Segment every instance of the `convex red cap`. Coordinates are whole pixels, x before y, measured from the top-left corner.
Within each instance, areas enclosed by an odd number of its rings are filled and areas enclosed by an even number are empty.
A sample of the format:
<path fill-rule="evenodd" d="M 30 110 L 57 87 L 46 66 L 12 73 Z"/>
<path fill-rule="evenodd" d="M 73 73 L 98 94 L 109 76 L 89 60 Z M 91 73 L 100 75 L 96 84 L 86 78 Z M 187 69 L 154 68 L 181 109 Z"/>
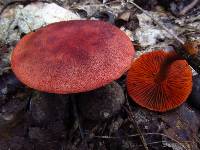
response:
<path fill-rule="evenodd" d="M 185 60 L 176 60 L 169 64 L 167 68 L 161 70 L 167 69 L 167 71 L 163 73 L 158 74 L 161 68 L 165 66 L 162 63 L 169 62 L 172 56 L 172 52 L 166 52 L 162 50 L 158 50 L 141 55 L 140 57 L 133 62 L 132 66 L 128 72 L 127 79 L 127 86 L 128 92 L 131 98 L 137 103 L 142 106 L 151 110 L 162 112 L 175 108 L 180 105 L 186 100 L 190 93 L 192 88 L 192 74 L 191 70 L 189 66 Z M 164 77 L 158 77 L 158 75 L 162 75 Z M 156 80 L 161 79 L 163 80 Z"/>
<path fill-rule="evenodd" d="M 100 87 L 120 77 L 131 65 L 131 60 L 134 55 L 134 49 L 130 40 L 123 32 L 116 27 L 106 22 L 90 20 L 76 20 L 74 21 L 65 21 L 51 24 L 44 27 L 35 32 L 32 32 L 22 38 L 13 51 L 11 58 L 11 65 L 12 69 L 18 78 L 29 87 L 47 92 L 64 94 L 69 93 L 75 93 L 92 90 Z"/>

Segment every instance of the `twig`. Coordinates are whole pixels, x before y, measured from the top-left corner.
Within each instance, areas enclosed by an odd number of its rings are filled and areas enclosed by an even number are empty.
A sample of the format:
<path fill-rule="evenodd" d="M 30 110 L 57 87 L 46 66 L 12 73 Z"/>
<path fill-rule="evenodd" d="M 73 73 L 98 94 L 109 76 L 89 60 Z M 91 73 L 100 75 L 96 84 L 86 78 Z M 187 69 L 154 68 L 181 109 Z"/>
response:
<path fill-rule="evenodd" d="M 186 126 L 190 126 L 190 122 L 186 122 L 183 117 L 182 115 L 177 112 L 176 113 L 178 116 L 181 122 L 185 124 Z M 191 135 L 194 140 L 199 144 L 200 144 L 200 139 L 196 136 Z"/>
<path fill-rule="evenodd" d="M 88 150 L 87 140 L 86 139 L 83 128 L 82 127 L 78 112 L 77 107 L 77 103 L 75 97 L 75 95 L 71 95 L 71 100 L 73 105 L 74 115 L 78 123 L 78 125 L 80 133 L 82 140 L 85 145 L 83 146 L 86 146 L 82 149 L 86 148 Z"/>
<path fill-rule="evenodd" d="M 85 138 L 84 134 L 83 129 L 80 123 L 80 119 L 78 113 L 76 102 L 76 98 L 75 100 L 74 95 L 71 95 L 71 100 L 73 105 L 74 115 L 78 123 L 80 133 L 82 140 Z"/>
<path fill-rule="evenodd" d="M 31 92 L 28 98 L 28 102 L 27 106 L 26 111 L 28 111 L 28 112 L 32 110 L 32 99 L 33 93 Z"/>
<path fill-rule="evenodd" d="M 128 2 L 132 4 L 140 10 L 146 15 L 149 17 L 156 23 L 161 27 L 169 34 L 182 44 L 184 44 L 184 41 L 181 39 L 175 34 L 165 26 L 158 20 L 156 19 L 148 13 L 145 11 L 147 10 L 145 10 L 135 3 L 134 2 L 133 0 L 128 0 Z"/>
<path fill-rule="evenodd" d="M 25 23 L 29 29 L 29 32 L 33 31 L 31 28 L 31 27 L 28 22 L 24 19 L 25 17 L 24 18 L 23 14 L 21 10 L 18 11 L 20 11 L 20 15 L 21 15 Z"/>
<path fill-rule="evenodd" d="M 149 150 L 148 145 L 147 147 L 147 143 L 138 125 L 136 121 L 135 122 L 135 118 L 133 114 L 130 106 L 128 101 L 127 94 L 125 94 L 125 99 L 126 97 L 128 107 L 130 111 L 129 112 L 126 107 L 125 110 L 126 110 L 129 115 L 130 113 L 131 118 L 130 116 L 130 119 L 133 123 L 135 125 L 136 129 L 140 136 L 140 138 L 142 142 L 145 149 L 145 150 Z"/>
<path fill-rule="evenodd" d="M 4 72 L 12 69 L 11 68 L 11 67 L 6 67 L 1 70 Z"/>
<path fill-rule="evenodd" d="M 165 137 L 169 139 L 175 143 L 177 143 L 183 148 L 186 150 L 187 150 L 185 146 L 181 143 L 175 139 L 171 137 L 161 133 L 144 133 L 142 134 L 146 136 L 149 135 L 157 135 Z M 92 136 L 92 138 L 103 139 L 118 139 L 122 137 L 107 136 Z M 130 138 L 140 136 L 140 134 L 131 134 L 133 135 L 123 136 L 123 138 Z M 149 145 L 149 143 L 146 144 Z"/>
<path fill-rule="evenodd" d="M 198 0 L 193 0 L 190 4 L 185 7 L 184 7 L 182 11 L 180 11 L 179 15 L 185 15 L 188 11 L 194 7 L 195 7 L 195 5 L 200 1 Z"/>

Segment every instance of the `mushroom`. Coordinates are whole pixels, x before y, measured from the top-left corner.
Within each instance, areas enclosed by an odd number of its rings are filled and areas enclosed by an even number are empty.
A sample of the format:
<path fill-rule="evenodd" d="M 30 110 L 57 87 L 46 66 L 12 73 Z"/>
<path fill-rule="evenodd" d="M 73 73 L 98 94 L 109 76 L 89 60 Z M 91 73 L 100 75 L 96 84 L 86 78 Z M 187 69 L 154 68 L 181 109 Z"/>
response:
<path fill-rule="evenodd" d="M 186 100 L 190 93 L 192 88 L 192 72 L 187 62 L 178 56 L 174 51 L 166 52 L 163 50 L 159 50 L 157 51 L 150 52 L 142 55 L 137 59 L 133 62 L 132 66 L 128 72 L 127 79 L 127 89 L 130 96 L 135 102 L 144 107 L 154 111 L 164 112 L 175 108 L 180 105 Z"/>
<path fill-rule="evenodd" d="M 20 80 L 25 84 L 30 87 L 37 90 L 50 93 L 65 94 L 84 92 L 94 90 L 110 83 L 114 80 L 117 79 L 130 68 L 132 58 L 135 52 L 132 44 L 128 37 L 120 30 L 116 27 L 106 22 L 93 20 L 74 20 L 72 21 L 64 21 L 51 24 L 44 27 L 23 37 L 18 43 L 12 53 L 11 60 L 11 66 L 13 71 L 19 80 Z"/>

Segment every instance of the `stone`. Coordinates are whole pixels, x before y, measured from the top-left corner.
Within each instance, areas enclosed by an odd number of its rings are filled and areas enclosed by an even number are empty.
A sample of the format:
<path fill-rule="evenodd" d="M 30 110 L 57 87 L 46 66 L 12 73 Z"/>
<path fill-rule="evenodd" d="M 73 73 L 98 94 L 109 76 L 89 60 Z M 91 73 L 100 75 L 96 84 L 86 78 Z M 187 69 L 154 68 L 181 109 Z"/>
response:
<path fill-rule="evenodd" d="M 167 38 L 172 39 L 174 38 L 170 35 L 163 29 L 157 25 L 155 25 L 152 19 L 144 13 L 140 14 L 138 14 L 136 15 L 139 21 L 139 25 L 140 27 L 136 29 L 136 36 L 141 46 L 144 47 L 150 46 L 155 44 L 161 41 L 164 41 L 166 37 Z M 147 12 L 147 13 L 160 22 L 165 21 L 165 23 L 167 19 L 169 19 L 168 17 L 162 14 L 161 14 L 154 12 L 149 12 L 151 11 Z M 177 30 L 175 25 L 173 25 L 170 23 L 164 25 L 170 30 L 172 29 L 174 33 Z"/>
<path fill-rule="evenodd" d="M 32 3 L 20 9 L 17 9 L 16 17 L 18 21 L 17 26 L 18 24 L 19 30 L 23 33 L 28 33 L 43 26 L 48 25 L 48 24 L 61 21 L 74 20 L 80 19 L 80 17 L 76 14 L 72 12 L 69 10 L 63 8 L 54 3 L 49 3 L 51 4 L 45 3 Z"/>
<path fill-rule="evenodd" d="M 31 116 L 33 125 L 45 126 L 52 122 L 58 121 L 58 120 L 62 122 L 65 118 L 67 115 L 66 113 L 65 115 L 66 108 L 68 101 L 67 102 L 68 96 L 64 95 L 62 96 L 54 94 L 48 94 L 44 93 L 36 92 L 33 96 L 30 103 L 30 111 L 29 109 Z"/>
<path fill-rule="evenodd" d="M 19 5 L 16 6 L 11 9 L 7 9 L 2 13 L 0 21 L 0 41 L 2 41 L 6 43 L 10 43 L 15 42 L 15 43 L 20 40 L 22 34 L 26 34 L 37 29 L 49 24 L 56 22 L 62 21 L 73 20 L 81 19 L 80 16 L 65 8 L 61 7 L 54 3 L 49 3 L 35 2 L 25 6 Z"/>
<path fill-rule="evenodd" d="M 121 87 L 115 82 L 112 83 L 96 90 L 94 90 L 89 92 L 83 93 L 77 96 L 77 98 L 78 108 L 79 108 L 81 113 L 85 118 L 93 120 L 103 120 L 109 118 L 115 114 L 119 111 L 120 111 L 122 105 L 125 101 L 125 99 L 123 91 Z"/>

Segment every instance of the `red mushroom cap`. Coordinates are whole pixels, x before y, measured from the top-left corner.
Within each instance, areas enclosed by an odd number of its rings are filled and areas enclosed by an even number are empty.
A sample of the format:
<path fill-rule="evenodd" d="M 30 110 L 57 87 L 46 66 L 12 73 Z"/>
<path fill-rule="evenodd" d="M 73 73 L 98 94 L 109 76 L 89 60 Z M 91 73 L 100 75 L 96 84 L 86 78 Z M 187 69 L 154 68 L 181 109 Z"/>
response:
<path fill-rule="evenodd" d="M 135 52 L 131 42 L 127 36 L 120 30 L 116 27 L 108 23 L 102 21 L 82 20 L 77 20 L 73 21 L 65 21 L 51 24 L 44 27 L 35 32 L 30 33 L 21 39 L 13 51 L 11 58 L 11 65 L 12 69 L 18 78 L 29 87 L 43 91 L 53 93 L 59 93 L 63 94 L 70 93 L 75 93 L 92 90 L 100 87 L 118 78 L 130 67 L 132 58 Z"/>
<path fill-rule="evenodd" d="M 190 93 L 192 89 L 192 74 L 191 69 L 185 60 L 176 60 L 171 63 L 166 69 L 168 69 L 165 75 L 161 73 L 160 75 L 164 76 L 162 81 L 158 80 L 158 73 L 163 66 L 163 62 L 167 62 L 172 55 L 162 50 L 158 50 L 160 51 L 155 51 L 143 54 L 137 59 L 133 62 L 132 66 L 128 72 L 127 79 L 127 86 L 128 92 L 131 98 L 137 103 L 142 106 L 151 110 L 162 112 L 175 108 L 180 105 L 186 100 Z"/>

